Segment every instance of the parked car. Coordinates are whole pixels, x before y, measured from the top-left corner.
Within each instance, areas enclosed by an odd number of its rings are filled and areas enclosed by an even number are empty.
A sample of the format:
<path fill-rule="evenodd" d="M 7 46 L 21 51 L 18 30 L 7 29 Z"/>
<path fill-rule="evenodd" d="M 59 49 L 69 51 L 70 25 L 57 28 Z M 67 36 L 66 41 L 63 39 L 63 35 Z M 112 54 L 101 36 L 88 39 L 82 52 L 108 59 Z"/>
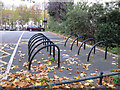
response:
<path fill-rule="evenodd" d="M 29 27 L 28 25 L 26 29 L 30 31 L 44 31 L 46 30 L 42 27 L 35 25 L 29 25 Z"/>
<path fill-rule="evenodd" d="M 16 31 L 16 28 L 10 28 L 10 31 Z"/>

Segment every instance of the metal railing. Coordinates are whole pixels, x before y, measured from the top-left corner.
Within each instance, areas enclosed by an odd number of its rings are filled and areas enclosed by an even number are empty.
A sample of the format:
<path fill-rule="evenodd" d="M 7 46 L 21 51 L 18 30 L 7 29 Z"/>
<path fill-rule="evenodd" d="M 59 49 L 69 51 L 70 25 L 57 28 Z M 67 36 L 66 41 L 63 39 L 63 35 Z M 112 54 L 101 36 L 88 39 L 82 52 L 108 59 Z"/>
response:
<path fill-rule="evenodd" d="M 103 72 L 101 72 L 99 76 L 96 76 L 88 78 L 81 79 L 72 81 L 64 82 L 52 84 L 43 85 L 41 86 L 40 84 L 40 86 L 26 87 L 23 88 L 22 89 L 23 90 L 28 89 L 35 89 L 39 88 L 52 86 L 59 85 L 72 83 L 84 81 L 94 79 L 99 79 L 97 78 L 101 79 L 99 81 L 99 85 L 103 85 L 102 84 L 103 77 L 107 77 L 111 76 L 118 75 L 120 74 L 120 72 L 115 73 L 113 74 L 103 75 Z M 21 90 L 20 88 L 15 88 L 20 90 Z"/>

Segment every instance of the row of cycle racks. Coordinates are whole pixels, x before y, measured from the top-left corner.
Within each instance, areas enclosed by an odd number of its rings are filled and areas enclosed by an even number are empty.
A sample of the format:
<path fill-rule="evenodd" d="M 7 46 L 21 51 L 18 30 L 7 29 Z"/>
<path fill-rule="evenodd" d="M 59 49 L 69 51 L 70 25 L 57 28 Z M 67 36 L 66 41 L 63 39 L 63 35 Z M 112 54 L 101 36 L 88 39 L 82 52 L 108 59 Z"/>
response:
<path fill-rule="evenodd" d="M 53 52 L 53 57 L 55 60 L 55 48 L 57 48 L 58 54 L 58 69 L 60 66 L 60 51 L 59 47 L 55 44 L 47 37 L 43 34 L 42 33 L 38 33 L 34 35 L 29 39 L 28 44 L 28 63 L 29 61 L 28 70 L 32 69 L 31 68 L 32 60 L 33 60 L 37 53 L 39 53 L 42 49 L 47 48 L 47 52 L 48 50 L 51 56 L 52 54 L 52 50 Z M 35 51 L 35 50 L 38 46 L 42 46 L 37 50 Z M 35 52 L 34 54 L 34 50 Z"/>
<path fill-rule="evenodd" d="M 95 47 L 100 44 L 103 43 L 105 44 L 105 59 L 107 59 L 107 48 L 108 46 L 106 41 L 100 41 L 96 43 L 95 44 L 95 40 L 96 39 L 92 38 L 85 39 L 85 36 L 78 36 L 77 34 L 73 34 L 69 36 L 66 40 L 64 44 L 65 48 L 66 47 L 67 41 L 68 41 L 70 37 L 75 36 L 75 38 L 72 43 L 70 49 L 71 51 L 76 40 L 77 42 L 77 47 L 78 45 L 78 39 L 81 38 L 84 40 L 79 47 L 78 50 L 77 54 L 79 55 L 80 51 L 82 46 L 84 45 L 83 49 L 84 48 L 85 51 L 86 47 L 86 42 L 89 41 L 93 41 L 94 43 L 93 47 L 91 48 L 88 54 L 87 60 L 89 63 L 89 60 L 92 50 L 94 50 L 94 55 L 95 53 Z"/>

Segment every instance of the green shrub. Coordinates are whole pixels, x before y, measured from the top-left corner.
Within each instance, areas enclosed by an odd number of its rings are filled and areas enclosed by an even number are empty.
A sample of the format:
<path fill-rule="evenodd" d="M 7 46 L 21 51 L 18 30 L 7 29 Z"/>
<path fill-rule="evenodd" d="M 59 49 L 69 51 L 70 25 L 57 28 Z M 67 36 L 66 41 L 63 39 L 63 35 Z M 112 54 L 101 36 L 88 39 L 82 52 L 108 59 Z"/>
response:
<path fill-rule="evenodd" d="M 114 47 L 118 45 L 118 41 L 120 41 L 120 36 L 118 34 L 119 30 L 119 26 L 117 24 L 111 23 L 104 23 L 102 24 L 98 24 L 98 29 L 95 35 L 96 35 L 97 40 L 99 41 L 104 40 L 102 41 L 107 41 L 108 45 L 109 46 L 113 46 L 111 47 L 115 46 Z"/>

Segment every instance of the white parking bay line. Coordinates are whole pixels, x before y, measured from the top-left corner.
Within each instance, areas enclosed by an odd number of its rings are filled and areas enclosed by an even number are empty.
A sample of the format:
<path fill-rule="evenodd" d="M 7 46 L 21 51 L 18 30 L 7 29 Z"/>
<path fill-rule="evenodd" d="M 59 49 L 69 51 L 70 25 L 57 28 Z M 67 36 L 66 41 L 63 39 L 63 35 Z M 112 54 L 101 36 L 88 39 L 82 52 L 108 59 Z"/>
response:
<path fill-rule="evenodd" d="M 7 73 L 9 73 L 13 60 L 13 59 L 15 55 L 19 44 L 24 33 L 25 32 L 23 32 L 20 37 L 13 52 L 9 61 L 7 67 L 5 74 L 6 76 L 1 79 L 6 79 L 6 81 L 8 77 Z"/>

